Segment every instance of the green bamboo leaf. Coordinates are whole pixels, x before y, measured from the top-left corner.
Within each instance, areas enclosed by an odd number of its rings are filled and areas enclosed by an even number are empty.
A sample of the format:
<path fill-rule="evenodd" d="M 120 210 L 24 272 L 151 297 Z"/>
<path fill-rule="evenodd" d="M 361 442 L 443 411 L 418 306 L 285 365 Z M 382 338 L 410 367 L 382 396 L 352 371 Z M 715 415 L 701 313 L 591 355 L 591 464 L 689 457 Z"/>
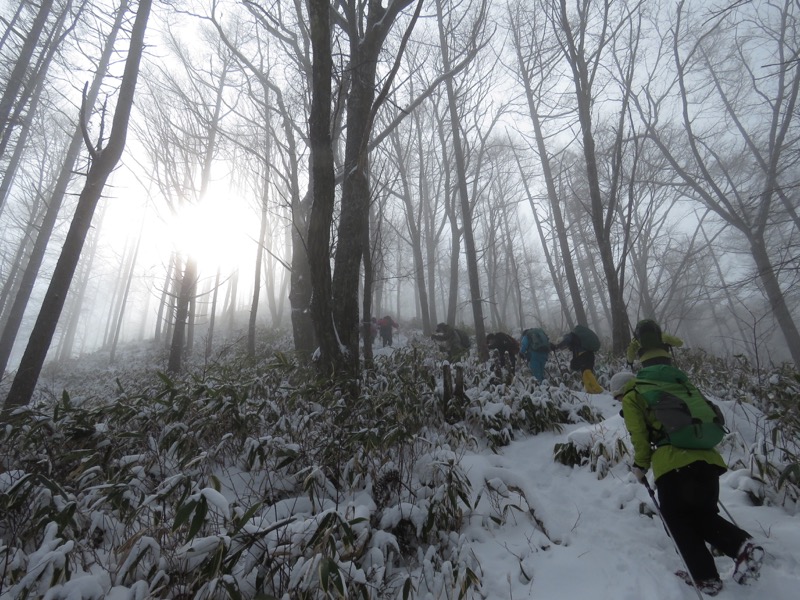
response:
<path fill-rule="evenodd" d="M 192 520 L 188 534 L 188 538 L 189 540 L 193 539 L 205 522 L 205 518 L 208 511 L 208 504 L 205 496 L 201 496 L 198 502 L 196 511 Z"/>
<path fill-rule="evenodd" d="M 236 520 L 235 525 L 230 535 L 234 535 L 240 531 L 250 520 L 253 516 L 261 507 L 262 503 L 258 502 L 242 515 L 242 517 Z"/>
<path fill-rule="evenodd" d="M 411 594 L 413 590 L 412 585 L 412 579 L 409 577 L 407 577 L 403 585 L 402 592 L 402 596 L 403 600 L 408 600 L 411 598 Z"/>
<path fill-rule="evenodd" d="M 182 505 L 177 511 L 173 525 L 172 531 L 176 531 L 180 526 L 187 522 L 190 516 L 194 511 L 198 501 L 192 500 Z"/>

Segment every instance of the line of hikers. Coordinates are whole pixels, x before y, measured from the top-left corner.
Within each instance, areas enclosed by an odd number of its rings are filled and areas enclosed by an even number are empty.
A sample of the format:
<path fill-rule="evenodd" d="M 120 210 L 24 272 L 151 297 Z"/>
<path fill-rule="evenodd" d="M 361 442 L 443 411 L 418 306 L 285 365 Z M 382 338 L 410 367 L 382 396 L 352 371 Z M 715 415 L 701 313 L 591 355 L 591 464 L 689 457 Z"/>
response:
<path fill-rule="evenodd" d="M 734 560 L 733 581 L 744 585 L 758 578 L 766 552 L 749 533 L 719 514 L 719 478 L 728 468 L 716 446 L 728 432 L 721 411 L 691 383 L 685 373 L 673 365 L 672 348 L 684 346 L 681 339 L 663 332 L 655 320 L 645 319 L 638 322 L 626 352 L 627 370 L 613 374 L 609 383 L 611 395 L 622 404 L 621 416 L 630 435 L 634 455 L 630 470 L 636 480 L 645 486 L 685 568 L 674 573 L 695 589 L 699 597 L 717 595 L 723 587 L 710 547 Z M 486 337 L 487 348 L 498 351 L 497 365 L 514 373 L 517 355 L 525 359 L 534 378 L 541 382 L 545 380 L 545 367 L 550 352 L 568 348 L 572 354 L 569 368 L 581 374 L 584 389 L 590 393 L 601 393 L 603 389 L 594 376 L 595 354 L 600 348 L 600 340 L 594 331 L 579 324 L 553 344 L 542 328 L 525 329 L 519 341 L 505 332 L 489 333 Z M 458 360 L 469 352 L 469 336 L 463 331 L 440 322 L 433 336 L 451 360 Z M 658 498 L 646 478 L 651 467 Z M 635 374 L 632 368 L 637 358 L 641 366 Z"/>
<path fill-rule="evenodd" d="M 486 343 L 489 350 L 498 350 L 498 367 L 501 369 L 507 366 L 511 372 L 515 374 L 517 356 L 521 356 L 527 363 L 534 378 L 540 382 L 545 380 L 545 368 L 550 352 L 568 348 L 572 353 L 570 368 L 574 371 L 581 373 L 585 390 L 590 393 L 601 393 L 603 389 L 596 380 L 593 372 L 596 352 L 600 349 L 600 340 L 594 331 L 583 325 L 578 325 L 569 332 L 563 335 L 558 343 L 552 343 L 544 330 L 537 327 L 524 330 L 520 342 L 505 332 L 488 333 L 486 337 Z M 451 361 L 457 361 L 469 353 L 470 341 L 467 332 L 444 323 L 439 323 L 432 337 Z"/>
<path fill-rule="evenodd" d="M 501 332 L 487 334 L 486 341 L 489 350 L 498 350 L 498 367 L 503 368 L 508 364 L 511 373 L 515 372 L 516 356 L 521 356 L 527 363 L 534 378 L 540 382 L 546 380 L 545 367 L 551 352 L 567 348 L 572 354 L 570 369 L 581 374 L 584 388 L 588 393 L 600 393 L 604 390 L 597 381 L 594 375 L 595 354 L 600 348 L 600 340 L 594 331 L 583 325 L 577 325 L 570 331 L 563 335 L 557 343 L 552 343 L 544 330 L 538 327 L 524 329 L 520 342 L 508 334 Z M 509 359 L 507 364 L 506 353 Z"/>
<path fill-rule="evenodd" d="M 379 319 L 373 316 L 370 323 L 369 322 L 370 342 L 373 345 L 378 334 L 380 334 L 383 347 L 392 346 L 393 342 L 393 329 L 399 329 L 399 324 L 393 320 L 391 316 L 387 315 Z"/>
<path fill-rule="evenodd" d="M 716 446 L 728 432 L 721 411 L 691 383 L 685 373 L 673 365 L 672 348 L 684 346 L 681 339 L 663 332 L 655 320 L 645 319 L 638 322 L 626 353 L 628 369 L 612 376 L 609 385 L 612 396 L 622 402 L 622 415 L 633 445 L 633 462 L 629 467 L 637 481 L 645 485 L 686 569 L 677 571 L 677 575 L 701 594 L 715 596 L 722 590 L 723 584 L 708 545 L 734 560 L 733 581 L 744 585 L 758 578 L 765 553 L 749 533 L 719 514 L 719 478 L 728 468 Z M 512 373 L 517 354 L 527 361 L 533 376 L 540 382 L 545 379 L 544 369 L 550 351 L 568 349 L 573 353 L 569 368 L 581 374 L 584 388 L 589 393 L 603 392 L 593 373 L 596 352 L 601 348 L 597 335 L 587 327 L 579 324 L 553 345 L 541 328 L 525 329 L 520 342 L 504 332 L 487 334 L 487 346 L 498 351 L 500 368 L 505 366 L 507 353 Z M 658 501 L 646 478 L 652 467 Z M 632 367 L 637 358 L 641 366 L 635 374 Z"/>

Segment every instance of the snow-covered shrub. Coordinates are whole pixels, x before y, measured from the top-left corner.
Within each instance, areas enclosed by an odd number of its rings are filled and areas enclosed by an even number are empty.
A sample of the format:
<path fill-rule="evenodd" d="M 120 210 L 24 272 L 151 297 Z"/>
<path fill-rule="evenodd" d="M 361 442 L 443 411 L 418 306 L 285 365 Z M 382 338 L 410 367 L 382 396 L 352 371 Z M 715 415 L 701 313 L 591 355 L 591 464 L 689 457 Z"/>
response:
<path fill-rule="evenodd" d="M 464 422 L 476 440 L 484 440 L 489 447 L 494 449 L 507 445 L 519 434 L 536 434 L 549 431 L 560 431 L 564 423 L 597 422 L 600 418 L 599 413 L 589 405 L 585 398 L 581 398 L 564 385 L 542 385 L 525 375 L 519 374 L 508 383 L 496 376 L 489 363 L 482 364 L 469 360 L 462 363 L 469 386 L 465 391 L 465 398 L 453 400 L 461 402 Z"/>
<path fill-rule="evenodd" d="M 627 438 L 627 432 L 622 424 L 622 417 L 614 416 L 601 423 L 577 429 L 569 434 L 566 442 L 554 444 L 554 460 L 568 466 L 588 466 L 591 471 L 597 473 L 598 479 L 603 479 L 612 467 L 630 458 L 631 451 Z"/>
<path fill-rule="evenodd" d="M 520 512 L 536 520 L 523 482 L 492 482 L 483 490 L 473 490 L 460 461 L 466 449 L 499 448 L 518 436 L 559 431 L 566 422 L 584 424 L 568 440 L 576 463 L 603 473 L 625 453 L 621 441 L 608 434 L 585 395 L 571 392 L 571 373 L 554 373 L 550 385 L 535 385 L 525 373 L 500 378 L 472 355 L 461 362 L 465 391 L 451 400 L 458 410 L 447 413 L 442 401 L 442 363 L 426 340 L 381 354 L 355 378 L 324 380 L 286 354 L 263 347 L 266 358 L 256 362 L 230 347 L 211 363 L 196 366 L 180 377 L 143 369 L 131 377 L 117 367 L 101 386 L 102 368 L 84 377 L 69 372 L 74 391 L 50 395 L 18 422 L 2 430 L 0 487 L 0 596 L 14 590 L 34 596 L 49 586 L 54 598 L 68 593 L 72 581 L 94 573 L 104 594 L 111 585 L 127 589 L 131 597 L 255 598 L 259 596 L 310 598 L 333 596 L 454 598 L 480 596 L 482 569 L 465 540 L 465 524 L 492 516 L 501 522 Z M 733 436 L 726 442 L 737 459 L 735 484 L 754 491 L 759 478 L 785 495 L 782 500 L 767 490 L 765 501 L 787 501 L 796 490 L 797 414 L 788 401 L 797 390 L 796 379 L 749 387 L 747 400 L 771 407 L 756 423 L 764 432 L 755 446 Z M 47 555 L 53 561 L 36 566 Z"/>
<path fill-rule="evenodd" d="M 53 570 L 48 584 L 66 583 L 71 574 L 105 572 L 108 583 L 156 597 L 184 595 L 200 598 L 278 596 L 288 593 L 310 598 L 344 594 L 372 598 L 413 594 L 415 589 L 446 588 L 452 583 L 464 591 L 476 585 L 474 557 L 459 550 L 464 543 L 457 533 L 468 510 L 469 482 L 449 444 L 475 441 L 464 423 L 445 423 L 431 365 L 414 348 L 378 358 L 359 380 L 321 380 L 282 354 L 258 365 L 233 355 L 230 361 L 178 376 L 155 374 L 116 386 L 113 396 L 72 401 L 69 395 L 40 405 L 33 417 L 3 431 L 8 452 L 0 500 L 7 509 L 0 518 L 5 549 L 0 593 L 20 584 L 36 590 L 44 579 L 33 580 L 30 562 L 51 522 L 63 546 L 63 568 Z M 451 573 L 445 585 L 441 575 L 423 584 L 422 561 Z"/>
<path fill-rule="evenodd" d="M 753 452 L 753 466 L 760 478 L 768 483 L 773 493 L 772 501 L 796 510 L 800 505 L 800 407 L 797 400 L 800 395 L 800 373 L 773 373 L 765 382 L 760 404 L 766 414 L 766 423 L 763 429 L 763 434 Z"/>

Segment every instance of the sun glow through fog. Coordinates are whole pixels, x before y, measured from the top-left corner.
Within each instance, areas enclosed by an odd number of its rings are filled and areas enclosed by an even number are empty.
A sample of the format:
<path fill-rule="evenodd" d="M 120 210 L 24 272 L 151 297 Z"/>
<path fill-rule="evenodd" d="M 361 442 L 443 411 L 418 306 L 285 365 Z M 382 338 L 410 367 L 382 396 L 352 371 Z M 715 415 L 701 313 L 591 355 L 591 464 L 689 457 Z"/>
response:
<path fill-rule="evenodd" d="M 196 260 L 200 269 L 205 272 L 214 271 L 218 268 L 223 272 L 229 272 L 251 260 L 255 253 L 258 224 L 257 215 L 241 199 L 228 194 L 210 194 L 207 198 L 196 204 L 188 205 L 169 219 L 168 233 L 173 249 L 191 256 Z"/>

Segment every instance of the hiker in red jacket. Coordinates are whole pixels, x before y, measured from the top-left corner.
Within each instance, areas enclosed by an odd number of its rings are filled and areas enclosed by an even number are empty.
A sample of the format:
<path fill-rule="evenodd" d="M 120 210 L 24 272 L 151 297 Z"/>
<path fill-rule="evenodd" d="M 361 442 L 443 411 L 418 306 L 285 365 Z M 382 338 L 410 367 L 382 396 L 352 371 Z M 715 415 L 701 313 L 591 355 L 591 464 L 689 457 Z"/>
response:
<path fill-rule="evenodd" d="M 399 326 L 390 316 L 386 315 L 377 322 L 383 345 L 383 347 L 387 346 L 392 346 L 393 340 L 393 329 L 399 329 Z"/>

